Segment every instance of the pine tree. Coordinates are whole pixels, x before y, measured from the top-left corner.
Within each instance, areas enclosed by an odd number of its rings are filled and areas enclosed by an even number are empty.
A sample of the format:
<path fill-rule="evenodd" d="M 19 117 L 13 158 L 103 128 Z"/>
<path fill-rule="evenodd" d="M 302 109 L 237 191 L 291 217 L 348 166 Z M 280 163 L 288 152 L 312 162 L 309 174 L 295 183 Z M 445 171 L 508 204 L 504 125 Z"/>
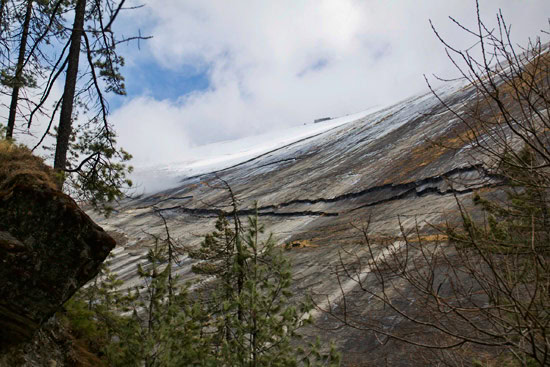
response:
<path fill-rule="evenodd" d="M 119 289 L 122 285 L 106 264 L 96 278 L 87 286 L 79 291 L 65 306 L 67 310 L 66 315 L 76 337 L 83 339 L 89 344 L 90 350 L 102 356 L 107 364 L 114 367 L 132 367 L 136 366 L 157 367 L 172 367 L 192 365 L 213 366 L 212 359 L 207 356 L 208 345 L 201 340 L 201 326 L 205 324 L 205 315 L 199 305 L 191 303 L 185 286 L 180 286 L 177 278 L 171 275 L 175 258 L 170 257 L 169 241 L 155 237 L 155 244 L 148 252 L 145 263 L 137 265 L 138 274 L 143 283 L 125 293 Z"/>
<path fill-rule="evenodd" d="M 147 255 L 147 261 L 144 265 L 138 264 L 138 274 L 144 284 L 130 291 L 126 300 L 126 307 L 132 313 L 117 331 L 117 342 L 112 344 L 107 353 L 110 358 L 110 363 L 116 366 L 128 366 L 163 367 L 195 365 L 208 365 L 207 351 L 208 345 L 201 341 L 201 326 L 204 322 L 204 314 L 197 304 L 192 304 L 189 300 L 187 290 L 184 286 L 178 285 L 178 279 L 172 276 L 172 270 L 175 259 L 169 256 L 170 250 L 169 241 L 156 237 L 154 247 L 150 249 Z"/>
<path fill-rule="evenodd" d="M 65 80 L 59 123 L 57 131 L 57 138 L 54 165 L 54 169 L 62 173 L 67 165 L 67 152 L 69 148 L 70 137 L 72 132 L 73 108 L 75 100 L 76 86 L 77 83 L 82 35 L 84 34 L 84 23 L 86 11 L 86 0 L 77 0 L 74 11 L 74 20 L 70 40 L 69 54 L 67 58 L 68 63 Z"/>
<path fill-rule="evenodd" d="M 122 8 L 125 1 L 102 0 L 90 3 L 85 0 L 77 0 L 74 13 L 74 23 L 71 34 L 69 51 L 63 64 L 67 64 L 64 93 L 61 103 L 59 122 L 56 133 L 54 168 L 59 172 L 59 184 L 61 188 L 67 180 L 69 190 L 73 196 L 92 205 L 96 209 L 107 214 L 112 210 L 111 203 L 124 196 L 124 191 L 133 184 L 126 176 L 133 170 L 126 163 L 132 156 L 116 146 L 116 135 L 108 121 L 109 109 L 105 94 L 111 92 L 120 95 L 125 95 L 124 79 L 120 73 L 120 67 L 124 65 L 124 59 L 116 53 L 116 45 L 129 39 L 117 40 L 111 32 L 112 25 Z M 79 61 L 82 52 L 87 64 L 81 66 Z M 79 120 L 79 112 L 86 116 L 85 121 Z M 132 39 L 142 39 L 148 37 L 135 37 Z"/>
<path fill-rule="evenodd" d="M 24 20 L 22 26 L 22 32 L 17 63 L 15 70 L 15 74 L 12 84 L 12 93 L 7 128 L 6 139 L 12 139 L 15 125 L 15 121 L 17 110 L 17 106 L 19 99 L 19 91 L 23 83 L 23 65 L 25 61 L 28 35 L 29 35 L 30 21 L 32 16 L 33 6 L 33 0 L 28 0 L 27 3 Z"/>
<path fill-rule="evenodd" d="M 245 232 L 236 216 L 233 229 L 223 216 L 218 219 L 215 232 L 206 236 L 201 248 L 192 254 L 195 258 L 202 258 L 202 262 L 194 267 L 194 271 L 214 279 L 210 282 L 204 281 L 192 295 L 171 272 L 177 261 L 176 251 L 166 224 L 166 238 L 154 236 L 154 246 L 150 248 L 144 263 L 136 266 L 142 283 L 124 295 L 117 289 L 121 284 L 106 268 L 98 278 L 75 296 L 67 305 L 69 317 L 75 329 L 89 341 L 93 350 L 101 353 L 109 364 L 115 367 L 175 367 L 191 365 L 208 367 L 221 366 L 338 366 L 340 357 L 333 347 L 327 355 L 319 353 L 319 344 L 307 346 L 300 340 L 299 329 L 311 321 L 306 317 L 312 309 L 309 303 L 295 300 L 291 292 L 291 267 L 271 235 L 264 240 L 260 239 L 264 231 L 256 216 L 250 218 Z M 196 299 L 208 299 L 208 302 L 200 302 Z"/>
<path fill-rule="evenodd" d="M 218 366 L 259 366 L 270 365 L 274 366 L 323 365 L 338 365 L 339 357 L 332 348 L 329 355 L 321 355 L 314 348 L 309 352 L 299 346 L 300 342 L 299 329 L 311 321 L 306 316 L 311 309 L 310 303 L 294 300 L 290 288 L 292 278 L 290 264 L 270 234 L 265 240 L 260 240 L 265 228 L 259 225 L 257 214 L 249 219 L 246 233 L 234 215 L 234 227 L 230 228 L 229 222 L 221 215 L 216 224 L 216 231 L 206 237 L 199 250 L 193 252 L 191 256 L 204 261 L 193 268 L 196 273 L 214 276 L 211 286 L 204 291 L 203 299 L 209 300 L 205 305 L 206 313 L 212 317 L 205 327 L 208 337 L 202 341 L 210 345 L 210 353 Z"/>
<path fill-rule="evenodd" d="M 109 108 L 106 93 L 125 95 L 124 79 L 120 72 L 125 60 L 117 53 L 116 46 L 121 43 L 149 37 L 135 37 L 119 39 L 111 30 L 117 16 L 122 12 L 125 0 L 100 0 L 96 1 L 78 0 L 23 0 L 18 1 L 1 1 L 0 6 L 0 84 L 11 99 L 5 134 L 8 139 L 15 138 L 14 131 L 18 119 L 25 118 L 28 130 L 38 115 L 48 116 L 49 123 L 42 136 L 32 150 L 41 146 L 48 135 L 54 135 L 56 140 L 54 147 L 43 147 L 47 150 L 54 150 L 54 168 L 58 173 L 58 185 L 77 200 L 90 204 L 95 208 L 107 214 L 112 210 L 112 202 L 123 197 L 125 192 L 133 183 L 126 177 L 133 169 L 126 163 L 132 156 L 116 145 L 116 135 L 108 120 Z M 47 105 L 51 99 L 52 91 L 63 75 L 64 85 L 62 97 L 54 103 L 51 112 Z M 11 60 L 9 54 L 18 52 L 17 60 Z M 27 102 L 24 109 L 20 103 L 23 99 Z M 69 26 L 68 15 L 74 16 Z M 28 95 L 31 89 L 39 94 Z M 34 97 L 40 97 L 37 103 Z M 51 59 L 55 54 L 58 59 Z M 55 118 L 59 121 L 56 127 Z"/>
<path fill-rule="evenodd" d="M 90 350 L 98 354 L 104 354 L 108 350 L 114 351 L 118 346 L 112 344 L 112 340 L 126 322 L 126 318 L 121 315 L 128 303 L 128 298 L 117 290 L 123 283 L 109 269 L 110 262 L 106 261 L 102 266 L 97 276 L 86 286 L 78 290 L 66 304 L 64 317 L 68 319 L 69 324 L 75 336 L 87 342 Z"/>
<path fill-rule="evenodd" d="M 14 131 L 17 117 L 26 117 L 24 111 L 20 111 L 20 99 L 23 98 L 30 106 L 33 102 L 26 93 L 21 97 L 22 92 L 39 88 L 38 80 L 42 77 L 42 73 L 47 70 L 51 62 L 47 56 L 50 52 L 43 49 L 44 44 L 48 44 L 55 37 L 63 38 L 65 33 L 62 29 L 62 15 L 66 2 L 62 0 L 27 0 L 18 2 L 11 2 L 3 1 L 0 5 L 1 23 L 0 38 L 0 55 L 7 58 L 6 62 L 3 59 L 0 83 L 9 90 L 10 98 L 9 113 L 7 122 L 6 139 L 13 139 Z M 9 59 L 10 49 L 17 50 L 17 59 L 14 64 Z"/>

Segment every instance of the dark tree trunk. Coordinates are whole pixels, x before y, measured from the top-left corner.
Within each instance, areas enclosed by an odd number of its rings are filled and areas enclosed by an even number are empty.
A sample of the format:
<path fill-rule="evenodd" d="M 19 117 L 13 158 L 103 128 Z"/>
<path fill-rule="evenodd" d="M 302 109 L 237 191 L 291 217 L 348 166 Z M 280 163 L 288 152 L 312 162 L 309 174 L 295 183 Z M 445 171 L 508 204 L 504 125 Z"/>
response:
<path fill-rule="evenodd" d="M 0 3 L 0 35 L 2 34 L 4 29 L 3 30 L 4 14 L 5 5 L 7 1 L 8 0 L 1 0 Z"/>
<path fill-rule="evenodd" d="M 17 106 L 19 98 L 19 91 L 22 84 L 23 64 L 24 66 L 26 49 L 32 11 L 33 0 L 28 0 L 20 44 L 18 58 L 14 80 L 14 86 L 13 86 L 8 120 L 6 136 L 7 139 L 12 139 L 17 111 Z M 5 1 L 2 1 L 2 9 L 4 6 Z"/>
<path fill-rule="evenodd" d="M 66 75 L 63 97 L 60 114 L 60 119 L 58 127 L 55 157 L 54 162 L 54 169 L 59 172 L 63 172 L 67 164 L 67 155 L 72 128 L 72 122 L 73 108 L 78 72 L 81 41 L 83 32 L 86 4 L 86 0 L 78 0 L 75 9 L 75 15 L 68 58 L 68 65 Z M 63 179 L 60 179 L 60 187 L 63 183 Z"/>

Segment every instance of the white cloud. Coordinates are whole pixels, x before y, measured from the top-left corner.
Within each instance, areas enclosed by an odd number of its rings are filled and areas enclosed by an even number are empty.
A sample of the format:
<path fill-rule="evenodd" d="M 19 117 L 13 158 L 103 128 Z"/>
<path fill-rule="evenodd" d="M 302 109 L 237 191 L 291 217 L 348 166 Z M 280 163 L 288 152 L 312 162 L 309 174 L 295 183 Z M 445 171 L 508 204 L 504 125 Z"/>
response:
<path fill-rule="evenodd" d="M 432 19 L 444 37 L 461 47 L 473 43 L 446 18 L 451 15 L 469 26 L 475 25 L 475 2 L 462 0 L 396 1 L 313 0 L 309 1 L 212 1 L 151 0 L 139 23 L 155 36 L 143 46 L 161 67 L 176 70 L 184 65 L 207 69 L 211 85 L 207 90 L 167 100 L 156 100 L 153 95 L 129 101 L 114 113 L 113 120 L 117 125 L 120 144 L 136 156 L 136 165 L 187 159 L 190 147 L 258 133 L 267 130 L 310 122 L 316 117 L 337 116 L 362 110 L 375 105 L 394 102 L 425 89 L 422 74 L 440 73 L 449 75 L 450 69 L 442 47 L 429 27 L 428 18 Z M 500 7 L 513 27 L 516 40 L 522 43 L 547 25 L 550 4 L 547 0 L 517 1 L 482 0 L 481 14 L 490 21 Z"/>

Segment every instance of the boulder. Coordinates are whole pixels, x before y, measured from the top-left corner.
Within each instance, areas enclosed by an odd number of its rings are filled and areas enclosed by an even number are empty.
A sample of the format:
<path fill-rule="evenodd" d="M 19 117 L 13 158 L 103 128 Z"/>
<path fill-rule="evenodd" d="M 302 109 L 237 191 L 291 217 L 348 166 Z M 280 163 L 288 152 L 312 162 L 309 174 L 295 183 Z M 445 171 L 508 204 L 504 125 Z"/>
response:
<path fill-rule="evenodd" d="M 32 183 L 17 182 L 7 187 L 0 188 L 0 350 L 10 346 L 30 339 L 36 330 L 56 312 L 76 291 L 97 274 L 101 264 L 115 245 L 115 241 L 86 215 L 70 197 L 49 185 L 39 185 Z"/>

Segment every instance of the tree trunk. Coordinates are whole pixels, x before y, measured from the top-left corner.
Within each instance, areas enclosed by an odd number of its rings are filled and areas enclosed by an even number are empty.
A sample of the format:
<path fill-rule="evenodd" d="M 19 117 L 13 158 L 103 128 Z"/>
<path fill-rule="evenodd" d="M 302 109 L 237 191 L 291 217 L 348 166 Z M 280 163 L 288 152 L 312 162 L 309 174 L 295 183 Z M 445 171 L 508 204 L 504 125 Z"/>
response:
<path fill-rule="evenodd" d="M 0 3 L 0 35 L 2 34 L 4 29 L 3 30 L 4 14 L 5 5 L 7 1 L 8 0 L 1 0 Z"/>
<path fill-rule="evenodd" d="M 67 164 L 67 155 L 72 128 L 72 122 L 73 108 L 78 72 L 81 41 L 83 32 L 86 4 L 86 0 L 77 0 L 73 28 L 71 36 L 71 43 L 68 56 L 68 64 L 66 76 L 57 135 L 56 149 L 54 163 L 54 169 L 58 172 L 63 172 Z M 60 177 L 59 186 L 62 187 L 64 179 Z"/>
<path fill-rule="evenodd" d="M 25 61 L 25 57 L 27 41 L 32 13 L 33 0 L 28 0 L 26 12 L 23 27 L 19 50 L 18 60 L 17 62 L 12 93 L 7 127 L 6 138 L 8 139 L 12 139 L 17 111 L 17 107 L 19 95 L 19 91 L 22 84 L 23 65 Z M 2 1 L 2 9 L 4 6 L 4 1 Z"/>

